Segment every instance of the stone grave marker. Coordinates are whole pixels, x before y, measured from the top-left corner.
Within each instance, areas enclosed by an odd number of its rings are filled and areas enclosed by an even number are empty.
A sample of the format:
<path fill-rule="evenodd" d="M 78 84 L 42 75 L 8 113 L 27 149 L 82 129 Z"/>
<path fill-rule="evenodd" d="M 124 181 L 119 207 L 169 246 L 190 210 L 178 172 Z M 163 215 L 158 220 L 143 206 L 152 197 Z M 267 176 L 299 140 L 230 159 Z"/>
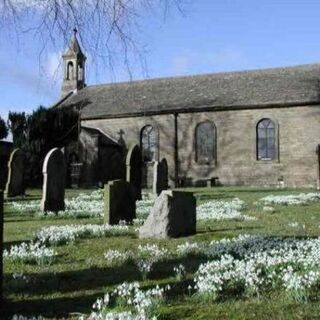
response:
<path fill-rule="evenodd" d="M 191 235 L 196 233 L 196 199 L 191 192 L 172 191 L 164 190 L 156 200 L 150 214 L 144 224 L 139 231 L 139 238 L 158 238 L 162 239 L 169 238 L 173 238 Z"/>
<path fill-rule="evenodd" d="M 154 167 L 153 189 L 153 193 L 159 195 L 164 190 L 168 189 L 168 167 L 167 162 L 165 158 L 164 158 L 159 162 L 155 162 Z"/>
<path fill-rule="evenodd" d="M 126 157 L 126 181 L 130 183 L 134 187 L 135 193 L 135 199 L 137 200 L 141 200 L 142 198 L 141 194 L 142 172 L 142 158 L 140 149 L 138 145 L 133 145 L 129 150 Z"/>
<path fill-rule="evenodd" d="M 64 199 L 65 193 L 66 166 L 65 162 L 64 154 L 57 148 L 53 148 L 55 149 L 50 150 L 46 156 L 43 165 L 43 187 L 41 205 L 41 211 L 50 211 L 54 212 L 63 211 L 65 208 L 65 203 Z"/>
<path fill-rule="evenodd" d="M 21 149 L 16 149 L 11 153 L 8 165 L 8 177 L 6 185 L 5 194 L 6 197 L 13 197 L 23 195 L 25 194 L 25 163 L 26 159 L 25 154 Z"/>
<path fill-rule="evenodd" d="M 114 225 L 119 223 L 121 221 L 125 221 L 131 223 L 136 216 L 135 194 L 135 190 L 133 186 L 129 183 L 125 181 L 121 180 L 113 180 L 108 183 L 105 187 L 104 196 L 105 207 L 104 218 L 106 224 Z"/>

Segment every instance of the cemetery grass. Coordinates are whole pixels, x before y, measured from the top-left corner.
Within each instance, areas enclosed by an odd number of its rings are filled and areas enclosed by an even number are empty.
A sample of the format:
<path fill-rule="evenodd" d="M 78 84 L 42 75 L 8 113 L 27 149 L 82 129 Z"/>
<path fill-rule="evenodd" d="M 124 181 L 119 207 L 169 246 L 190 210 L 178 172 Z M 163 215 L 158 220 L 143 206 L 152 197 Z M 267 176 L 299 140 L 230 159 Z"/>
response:
<path fill-rule="evenodd" d="M 282 292 L 272 291 L 257 298 L 246 298 L 236 294 L 224 297 L 215 302 L 202 300 L 189 294 L 187 287 L 193 284 L 193 274 L 206 259 L 198 256 L 184 258 L 157 263 L 146 280 L 143 280 L 137 268 L 131 264 L 126 264 L 115 267 L 109 267 L 103 254 L 110 249 L 125 251 L 137 248 L 139 244 L 154 243 L 169 249 L 187 241 L 208 241 L 234 237 L 241 234 L 256 234 L 286 237 L 318 237 L 320 233 L 320 202 L 291 206 L 273 205 L 274 213 L 263 213 L 263 204 L 257 200 L 271 194 L 275 195 L 296 194 L 303 192 L 314 192 L 314 190 L 290 190 L 219 187 L 220 188 L 184 189 L 195 192 L 198 204 L 214 199 L 232 200 L 235 196 L 246 202 L 243 213 L 258 218 L 253 221 L 209 221 L 197 223 L 197 234 L 191 237 L 168 240 L 139 240 L 136 235 L 121 236 L 106 238 L 80 239 L 74 243 L 52 247 L 59 253 L 56 261 L 50 265 L 44 265 L 4 262 L 4 284 L 5 306 L 0 319 L 11 319 L 13 314 L 34 315 L 42 315 L 49 318 L 77 318 L 79 314 L 90 314 L 94 301 L 115 286 L 124 282 L 140 281 L 142 288 L 150 288 L 156 285 L 172 285 L 166 303 L 159 308 L 158 319 L 258 319 L 320 319 L 320 291 L 318 298 L 304 303 L 295 302 L 287 298 Z M 97 218 L 69 219 L 39 218 L 32 215 L 22 215 L 10 208 L 9 204 L 5 202 L 4 229 L 4 245 L 7 250 L 13 245 L 32 240 L 34 233 L 43 227 L 53 225 L 80 224 L 102 224 L 102 219 Z M 187 276 L 182 282 L 174 278 L 173 267 L 181 263 L 187 268 Z M 28 190 L 28 197 L 17 201 L 40 199 L 40 190 Z M 93 190 L 67 190 L 67 197 L 71 197 L 80 192 L 89 193 Z M 293 228 L 289 226 L 294 222 L 304 226 L 304 228 Z M 27 280 L 18 277 L 14 280 L 14 275 L 25 275 Z"/>

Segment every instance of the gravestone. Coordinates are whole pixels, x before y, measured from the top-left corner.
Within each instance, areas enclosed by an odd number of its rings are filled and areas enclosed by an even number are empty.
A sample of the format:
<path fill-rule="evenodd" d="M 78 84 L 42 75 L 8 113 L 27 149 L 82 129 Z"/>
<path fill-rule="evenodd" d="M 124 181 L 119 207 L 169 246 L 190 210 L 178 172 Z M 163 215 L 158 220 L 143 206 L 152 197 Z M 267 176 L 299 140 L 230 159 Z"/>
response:
<path fill-rule="evenodd" d="M 167 162 L 165 158 L 164 158 L 159 162 L 155 162 L 154 167 L 153 189 L 153 193 L 159 195 L 164 190 L 168 189 L 168 166 Z"/>
<path fill-rule="evenodd" d="M 185 192 L 164 190 L 156 200 L 150 214 L 144 224 L 139 231 L 139 238 L 158 238 L 162 239 L 174 237 L 173 238 L 191 235 L 196 233 L 196 202 L 195 198 L 191 192 Z"/>
<path fill-rule="evenodd" d="M 104 219 L 106 224 L 112 225 L 117 224 L 121 221 L 125 221 L 131 223 L 136 216 L 135 193 L 134 187 L 129 183 L 125 181 L 121 180 L 115 180 L 109 182 L 105 187 L 104 198 L 105 206 Z"/>
<path fill-rule="evenodd" d="M 4 251 L 3 244 L 3 221 L 4 223 L 3 216 L 3 193 L 4 192 L 0 191 L 0 256 L 1 254 L 0 259 L 0 307 L 2 306 L 3 298 L 3 249 Z"/>
<path fill-rule="evenodd" d="M 46 156 L 43 165 L 43 187 L 41 205 L 41 210 L 45 212 L 48 211 L 56 212 L 65 210 L 65 204 L 64 200 L 65 192 L 66 167 L 65 163 L 64 154 L 57 148 L 53 148 L 55 149 L 50 150 Z"/>
<path fill-rule="evenodd" d="M 140 149 L 138 145 L 134 145 L 134 146 L 130 148 L 127 154 L 126 159 L 126 181 L 131 184 L 134 188 L 135 199 L 137 200 L 141 200 L 142 198 L 141 194 L 142 172 L 142 158 Z"/>
<path fill-rule="evenodd" d="M 5 194 L 6 197 L 13 197 L 25 194 L 25 160 L 26 160 L 24 152 L 20 149 L 16 149 L 11 153 L 8 165 L 8 177 L 6 185 Z"/>

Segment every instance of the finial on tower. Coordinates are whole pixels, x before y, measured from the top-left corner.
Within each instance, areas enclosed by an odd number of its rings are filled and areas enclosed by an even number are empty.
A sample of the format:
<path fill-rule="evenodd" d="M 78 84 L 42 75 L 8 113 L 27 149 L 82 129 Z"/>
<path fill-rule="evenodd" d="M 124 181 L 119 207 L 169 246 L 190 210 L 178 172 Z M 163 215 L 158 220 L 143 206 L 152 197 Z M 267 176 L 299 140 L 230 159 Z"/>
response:
<path fill-rule="evenodd" d="M 74 34 L 75 38 L 78 32 L 77 28 L 75 27 L 73 30 Z"/>

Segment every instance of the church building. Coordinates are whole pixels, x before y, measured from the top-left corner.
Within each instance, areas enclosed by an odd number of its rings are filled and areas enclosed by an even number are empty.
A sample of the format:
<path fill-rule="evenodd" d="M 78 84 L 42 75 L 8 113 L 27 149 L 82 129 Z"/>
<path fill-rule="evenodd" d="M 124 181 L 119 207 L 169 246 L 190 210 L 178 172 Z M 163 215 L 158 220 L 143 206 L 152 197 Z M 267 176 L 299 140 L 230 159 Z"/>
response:
<path fill-rule="evenodd" d="M 230 185 L 307 187 L 316 187 L 319 182 L 319 161 L 318 146 L 320 142 L 320 64 L 313 64 L 282 68 L 176 77 L 96 85 L 87 85 L 85 81 L 85 58 L 75 34 L 63 56 L 64 64 L 64 77 L 62 87 L 62 97 L 55 107 L 72 107 L 79 111 L 81 124 L 79 159 L 83 164 L 82 183 L 89 185 L 100 184 L 121 176 L 124 154 L 130 145 L 137 144 L 141 147 L 143 162 L 143 180 L 145 186 L 151 186 L 154 162 L 165 158 L 168 164 L 170 186 L 198 186 L 211 184 Z"/>

